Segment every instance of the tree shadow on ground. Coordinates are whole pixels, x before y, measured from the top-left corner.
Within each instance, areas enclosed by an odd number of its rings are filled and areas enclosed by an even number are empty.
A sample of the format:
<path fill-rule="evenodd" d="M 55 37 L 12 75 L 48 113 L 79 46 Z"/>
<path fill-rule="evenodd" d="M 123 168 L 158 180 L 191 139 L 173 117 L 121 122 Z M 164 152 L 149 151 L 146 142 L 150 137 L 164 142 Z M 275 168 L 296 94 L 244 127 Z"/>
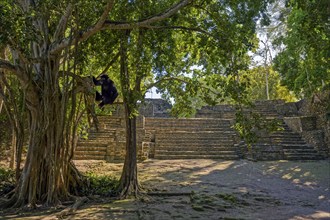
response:
<path fill-rule="evenodd" d="M 253 162 L 245 160 L 230 161 L 218 160 L 149 160 L 139 164 L 139 178 L 142 185 L 147 192 L 152 192 L 151 195 L 145 194 L 137 200 L 133 199 L 123 200 L 110 200 L 106 198 L 90 199 L 88 203 L 79 208 L 73 215 L 65 216 L 61 219 L 197 219 L 299 219 L 330 219 L 330 199 L 329 190 L 330 172 L 329 161 L 302 162 L 294 161 Z M 112 174 L 111 169 L 118 171 L 122 165 L 116 164 L 99 163 L 94 166 L 90 161 L 88 167 L 89 172 L 107 173 Z M 18 219 L 22 216 L 26 219 L 52 219 L 53 213 L 46 215 L 36 213 L 29 215 L 21 215 L 7 219 Z"/>
<path fill-rule="evenodd" d="M 201 197 L 198 204 L 203 206 L 198 210 L 206 212 L 211 203 L 211 210 L 219 210 L 219 216 L 240 218 L 247 219 L 271 219 L 308 218 L 322 219 L 330 217 L 330 203 L 329 186 L 330 176 L 329 161 L 302 162 L 292 161 L 254 162 L 244 160 L 238 161 L 213 161 L 203 164 L 203 160 L 189 164 L 172 162 L 169 166 L 172 168 L 153 179 L 148 179 L 144 183 L 151 186 L 158 181 L 158 189 L 164 191 L 191 191 Z M 212 219 L 213 215 L 209 216 L 204 213 L 207 217 Z M 176 179 L 177 175 L 181 178 Z"/>

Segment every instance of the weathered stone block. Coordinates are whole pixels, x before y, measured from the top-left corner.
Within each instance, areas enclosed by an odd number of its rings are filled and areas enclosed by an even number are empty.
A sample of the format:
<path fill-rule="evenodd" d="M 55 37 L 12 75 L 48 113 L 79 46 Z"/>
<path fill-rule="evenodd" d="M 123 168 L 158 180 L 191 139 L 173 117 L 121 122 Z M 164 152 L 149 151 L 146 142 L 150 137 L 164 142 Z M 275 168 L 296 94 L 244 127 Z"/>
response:
<path fill-rule="evenodd" d="M 300 116 L 298 117 L 286 117 L 285 116 L 284 121 L 293 131 L 297 132 L 301 132 L 306 131 L 316 130 L 316 117 L 312 116 Z"/>
<path fill-rule="evenodd" d="M 150 158 L 154 158 L 155 152 L 155 143 L 153 142 L 142 142 L 142 158 L 140 159 L 144 160 Z"/>
<path fill-rule="evenodd" d="M 291 102 L 292 103 L 285 103 L 276 105 L 275 107 L 278 114 L 284 116 L 296 116 L 298 115 L 298 111 L 297 107 L 295 103 Z"/>
<path fill-rule="evenodd" d="M 303 116 L 305 117 L 301 117 L 300 116 L 301 120 L 302 131 L 309 131 L 316 130 L 316 121 L 317 121 L 316 117 L 312 116 Z"/>
<path fill-rule="evenodd" d="M 311 131 L 304 131 L 302 132 L 302 136 L 306 141 L 309 144 L 316 147 L 315 148 L 324 156 L 327 156 L 328 152 L 329 154 L 329 149 L 327 146 L 325 135 L 324 131 L 320 130 L 315 130 Z"/>
<path fill-rule="evenodd" d="M 301 122 L 300 117 L 286 117 L 283 119 L 286 124 L 294 131 L 297 132 L 301 132 L 302 130 Z"/>
<path fill-rule="evenodd" d="M 249 157 L 250 155 L 251 159 L 260 161 L 269 160 L 280 160 L 284 158 L 283 149 L 281 146 L 265 145 L 254 145 L 254 147 L 253 145 L 250 153 L 249 151 Z"/>

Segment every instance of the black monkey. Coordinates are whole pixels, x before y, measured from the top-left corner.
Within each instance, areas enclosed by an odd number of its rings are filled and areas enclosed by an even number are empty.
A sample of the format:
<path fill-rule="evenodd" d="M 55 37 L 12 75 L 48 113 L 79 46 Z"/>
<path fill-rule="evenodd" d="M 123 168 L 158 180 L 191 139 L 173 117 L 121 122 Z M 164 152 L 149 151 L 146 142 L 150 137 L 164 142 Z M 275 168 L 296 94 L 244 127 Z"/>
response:
<path fill-rule="evenodd" d="M 114 102 L 118 95 L 118 93 L 113 81 L 105 74 L 102 74 L 100 80 L 97 80 L 93 75 L 93 81 L 96 86 L 100 85 L 101 87 L 101 95 L 97 90 L 95 100 L 97 101 L 101 101 L 98 106 L 101 108 L 106 104 L 111 104 Z"/>

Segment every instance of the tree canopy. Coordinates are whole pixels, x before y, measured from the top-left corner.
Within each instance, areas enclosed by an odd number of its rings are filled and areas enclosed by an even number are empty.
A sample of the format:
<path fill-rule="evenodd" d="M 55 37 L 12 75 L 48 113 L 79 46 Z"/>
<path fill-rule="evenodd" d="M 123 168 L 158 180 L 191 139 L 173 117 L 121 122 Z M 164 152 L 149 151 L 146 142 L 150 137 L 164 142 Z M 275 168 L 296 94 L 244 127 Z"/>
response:
<path fill-rule="evenodd" d="M 286 28 L 284 33 L 273 42 L 282 48 L 280 52 L 276 57 L 274 62 L 276 70 L 281 74 L 284 85 L 301 97 L 307 96 L 307 97 L 320 90 L 330 83 L 330 71 L 329 59 L 330 55 L 329 20 L 329 1 L 324 0 L 314 1 L 288 0 L 285 6 L 290 10 L 284 14 L 282 18 Z"/>

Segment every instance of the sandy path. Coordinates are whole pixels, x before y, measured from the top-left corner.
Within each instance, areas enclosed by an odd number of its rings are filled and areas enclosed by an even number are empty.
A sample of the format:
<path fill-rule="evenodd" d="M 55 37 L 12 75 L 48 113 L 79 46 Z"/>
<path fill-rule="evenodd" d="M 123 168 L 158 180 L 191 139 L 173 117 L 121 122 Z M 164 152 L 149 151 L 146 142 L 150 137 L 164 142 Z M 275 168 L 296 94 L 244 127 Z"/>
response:
<path fill-rule="evenodd" d="M 308 162 L 289 162 L 285 161 L 273 162 L 254 162 L 243 160 L 238 161 L 192 160 L 151 160 L 139 164 L 140 181 L 146 189 L 151 189 L 156 192 L 167 193 L 185 193 L 194 192 L 189 196 L 185 195 L 179 196 L 153 196 L 138 202 L 128 200 L 105 205 L 103 212 L 94 212 L 88 206 L 89 217 L 102 218 L 106 216 L 121 219 L 254 219 L 330 219 L 330 161 Z M 100 173 L 105 172 L 104 167 L 109 166 L 106 172 L 113 170 L 120 174 L 121 166 L 113 164 L 105 164 L 105 166 L 93 166 Z M 81 210 L 75 219 L 84 218 L 85 210 Z M 127 207 L 128 212 L 124 211 L 123 207 Z"/>
<path fill-rule="evenodd" d="M 330 219 L 330 160 L 311 162 L 290 162 L 286 161 L 266 162 L 253 162 L 245 160 L 234 161 L 212 160 L 150 160 L 139 164 L 139 180 L 145 188 L 161 195 L 147 196 L 140 200 L 105 201 L 99 202 L 91 201 L 80 208 L 75 215 L 69 216 L 65 219 L 202 219 L 267 219 L 271 220 L 286 219 Z M 113 164 L 100 161 L 76 161 L 78 168 L 83 171 L 91 171 L 101 174 L 119 175 L 121 171 L 121 164 Z M 57 219 L 52 215 L 40 215 L 23 218 L 26 219 Z M 6 216 L 5 219 L 23 219 L 13 216 Z M 172 195 L 176 193 L 183 195 Z"/>

